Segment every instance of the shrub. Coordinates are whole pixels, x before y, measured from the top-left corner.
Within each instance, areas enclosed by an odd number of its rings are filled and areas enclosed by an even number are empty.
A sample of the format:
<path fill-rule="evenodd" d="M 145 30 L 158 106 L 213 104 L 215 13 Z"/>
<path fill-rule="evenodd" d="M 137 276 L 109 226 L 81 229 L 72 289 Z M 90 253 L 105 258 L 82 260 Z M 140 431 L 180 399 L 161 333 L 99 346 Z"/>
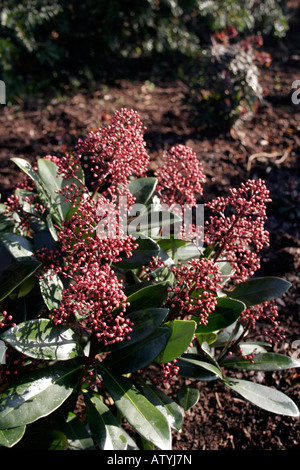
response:
<path fill-rule="evenodd" d="M 181 145 L 173 147 L 164 156 L 167 167 L 158 168 L 155 176 L 146 176 L 149 158 L 143 137 L 143 126 L 136 111 L 123 109 L 117 111 L 109 123 L 79 140 L 74 151 L 61 156 L 48 156 L 38 159 L 35 166 L 20 158 L 11 159 L 24 173 L 24 179 L 1 206 L 1 265 L 0 284 L 2 353 L 1 380 L 0 411 L 0 446 L 19 449 L 80 449 L 85 450 L 172 449 L 172 432 L 179 431 L 183 424 L 184 412 L 200 400 L 197 386 L 179 388 L 177 398 L 172 399 L 163 387 L 166 381 L 176 388 L 177 376 L 200 381 L 218 381 L 254 404 L 271 412 L 293 417 L 299 414 L 296 404 L 282 392 L 264 385 L 235 377 L 235 369 L 258 370 L 280 370 L 300 366 L 299 362 L 290 357 L 270 351 L 273 342 L 281 341 L 285 334 L 281 330 L 275 300 L 289 288 L 289 282 L 277 277 L 253 277 L 259 268 L 259 251 L 269 243 L 265 222 L 269 193 L 263 180 L 250 180 L 231 190 L 227 197 L 217 197 L 206 205 L 211 215 L 202 221 L 197 198 L 203 191 L 204 176 L 201 165 L 191 148 Z M 192 193 L 193 179 L 198 182 L 197 194 Z M 264 328 L 260 334 L 256 326 L 262 319 Z M 80 406 L 84 406 L 85 413 L 80 414 Z"/>
<path fill-rule="evenodd" d="M 225 31 L 216 32 L 212 37 L 212 43 L 210 47 L 199 54 L 197 59 L 190 61 L 188 69 L 185 74 L 187 89 L 184 100 L 190 120 L 194 125 L 227 130 L 240 117 L 254 112 L 263 96 L 263 91 L 260 81 L 260 65 L 268 66 L 272 60 L 268 53 L 261 52 L 257 49 L 262 46 L 262 38 L 258 36 L 252 36 L 242 40 L 236 40 L 237 32 L 232 26 Z"/>

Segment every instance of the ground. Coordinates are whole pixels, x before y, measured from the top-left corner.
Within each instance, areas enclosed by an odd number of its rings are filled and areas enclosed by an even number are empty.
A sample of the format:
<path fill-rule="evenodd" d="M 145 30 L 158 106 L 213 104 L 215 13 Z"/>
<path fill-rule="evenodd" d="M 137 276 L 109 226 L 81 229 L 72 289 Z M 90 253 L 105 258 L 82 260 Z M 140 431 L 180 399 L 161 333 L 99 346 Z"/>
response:
<path fill-rule="evenodd" d="M 155 168 L 163 150 L 178 142 L 191 146 L 201 160 L 207 179 L 204 188 L 204 200 L 208 200 L 217 195 L 226 194 L 230 186 L 235 186 L 249 177 L 261 177 L 265 179 L 273 200 L 269 208 L 268 228 L 271 235 L 271 246 L 263 252 L 261 273 L 283 277 L 292 283 L 292 287 L 279 301 L 280 321 L 287 338 L 274 349 L 289 355 L 298 353 L 293 348 L 293 341 L 299 340 L 300 302 L 298 295 L 300 283 L 300 159 L 300 106 L 293 104 L 291 98 L 293 81 L 299 79 L 299 50 L 287 55 L 287 51 L 282 43 L 281 48 L 270 49 L 273 59 L 271 66 L 261 74 L 261 82 L 266 90 L 265 97 L 254 116 L 229 132 L 212 135 L 205 129 L 194 129 L 188 122 L 182 108 L 183 84 L 179 81 L 154 83 L 144 80 L 120 80 L 111 85 L 100 85 L 93 91 L 67 93 L 57 98 L 29 99 L 11 107 L 1 106 L 0 124 L 1 128 L 0 144 L 0 190 L 3 200 L 20 175 L 17 169 L 8 159 L 18 156 L 31 160 L 69 148 L 80 135 L 106 121 L 116 109 L 124 106 L 137 110 L 146 127 L 145 138 L 151 158 L 151 169 Z M 199 387 L 200 399 L 197 405 L 187 412 L 182 432 L 174 433 L 173 444 L 175 450 L 300 450 L 299 420 L 270 414 L 245 402 L 218 383 L 204 383 L 200 385 L 190 381 L 191 385 Z M 280 389 L 300 405 L 300 373 L 295 369 L 273 373 L 255 373 L 252 379 Z M 175 394 L 181 378 L 167 393 Z"/>

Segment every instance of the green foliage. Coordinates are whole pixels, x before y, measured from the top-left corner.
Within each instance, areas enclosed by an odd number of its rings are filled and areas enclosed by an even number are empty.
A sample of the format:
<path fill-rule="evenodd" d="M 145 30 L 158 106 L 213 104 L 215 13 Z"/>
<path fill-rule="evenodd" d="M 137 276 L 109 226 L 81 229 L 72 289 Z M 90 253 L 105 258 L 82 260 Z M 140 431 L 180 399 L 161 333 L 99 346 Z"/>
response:
<path fill-rule="evenodd" d="M 32 0 L 21 3 L 14 0 L 5 0 L 1 11 L 0 22 L 0 78 L 6 82 L 8 101 L 25 94 L 41 92 L 92 82 L 99 77 L 106 78 L 105 61 L 113 59 L 155 55 L 173 52 L 187 55 L 196 53 L 203 43 L 208 43 L 208 39 L 213 31 L 234 25 L 240 33 L 260 32 L 264 35 L 272 34 L 278 37 L 283 37 L 288 29 L 288 14 L 278 0 L 266 0 L 259 2 L 248 0 L 244 2 L 224 0 L 211 1 L 189 0 L 165 0 L 119 1 L 89 0 L 85 2 L 74 2 L 70 0 Z"/>

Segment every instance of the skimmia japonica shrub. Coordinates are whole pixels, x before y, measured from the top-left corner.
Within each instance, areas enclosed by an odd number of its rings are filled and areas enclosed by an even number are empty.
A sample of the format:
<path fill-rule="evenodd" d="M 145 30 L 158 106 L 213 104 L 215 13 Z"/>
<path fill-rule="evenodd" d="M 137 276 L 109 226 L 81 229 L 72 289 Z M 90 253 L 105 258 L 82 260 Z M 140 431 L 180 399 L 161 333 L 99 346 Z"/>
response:
<path fill-rule="evenodd" d="M 197 58 L 191 61 L 185 73 L 186 77 L 187 90 L 185 97 L 186 108 L 192 122 L 197 126 L 202 125 L 212 128 L 231 127 L 240 117 L 253 114 L 263 97 L 263 89 L 260 83 L 260 66 L 270 66 L 271 58 L 269 54 L 260 50 L 262 43 L 262 37 L 255 34 L 244 39 L 238 39 L 238 31 L 233 27 L 229 27 L 225 30 L 219 31 L 212 35 L 211 46 L 201 52 Z"/>
<path fill-rule="evenodd" d="M 296 367 L 300 365 L 295 359 L 272 351 L 272 344 L 285 338 L 280 326 L 276 301 L 289 287 L 289 283 L 278 277 L 259 277 L 259 252 L 270 243 L 265 225 L 269 193 L 264 182 L 251 180 L 229 191 L 227 197 L 218 197 L 205 205 L 204 212 L 198 211 L 203 190 L 204 176 L 201 164 L 193 151 L 184 145 L 176 145 L 164 154 L 164 162 L 153 176 L 147 176 L 149 158 L 143 136 L 143 126 L 136 111 L 122 109 L 116 112 L 109 123 L 79 140 L 73 152 L 38 159 L 35 166 L 20 158 L 11 159 L 24 173 L 24 178 L 1 205 L 0 233 L 1 245 L 0 299 L 1 303 L 0 446 L 21 449 L 66 449 L 172 449 L 172 432 L 180 431 L 185 412 L 200 399 L 197 385 L 179 388 L 179 377 L 192 379 L 192 383 L 218 381 L 253 404 L 271 412 L 294 417 L 299 414 L 296 404 L 286 395 L 272 387 L 235 377 L 236 369 L 270 371 Z M 173 399 L 164 386 L 166 381 L 179 390 Z"/>

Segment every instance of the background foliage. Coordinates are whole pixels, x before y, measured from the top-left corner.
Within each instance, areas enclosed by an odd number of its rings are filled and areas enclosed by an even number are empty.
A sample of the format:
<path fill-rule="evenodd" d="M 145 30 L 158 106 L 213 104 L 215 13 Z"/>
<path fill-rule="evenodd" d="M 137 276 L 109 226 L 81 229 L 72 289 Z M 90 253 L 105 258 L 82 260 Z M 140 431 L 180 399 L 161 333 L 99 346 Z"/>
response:
<path fill-rule="evenodd" d="M 223 0 L 210 1 L 188 0 L 143 0 L 139 2 L 114 0 L 108 2 L 101 0 L 89 0 L 85 2 L 75 2 L 71 0 L 33 0 L 23 3 L 12 0 L 4 0 L 2 6 L 0 20 L 0 75 L 7 85 L 9 99 L 33 91 L 44 91 L 53 86 L 86 84 L 100 76 L 106 76 L 104 61 L 110 61 L 122 57 L 131 57 L 152 56 L 157 61 L 157 55 L 172 52 L 176 54 L 193 55 L 204 45 L 209 42 L 210 35 L 214 30 L 234 26 L 241 35 L 256 32 L 266 36 L 284 37 L 288 27 L 288 16 L 284 1 L 276 0 L 266 0 L 262 1 L 248 0 L 244 2 Z"/>

